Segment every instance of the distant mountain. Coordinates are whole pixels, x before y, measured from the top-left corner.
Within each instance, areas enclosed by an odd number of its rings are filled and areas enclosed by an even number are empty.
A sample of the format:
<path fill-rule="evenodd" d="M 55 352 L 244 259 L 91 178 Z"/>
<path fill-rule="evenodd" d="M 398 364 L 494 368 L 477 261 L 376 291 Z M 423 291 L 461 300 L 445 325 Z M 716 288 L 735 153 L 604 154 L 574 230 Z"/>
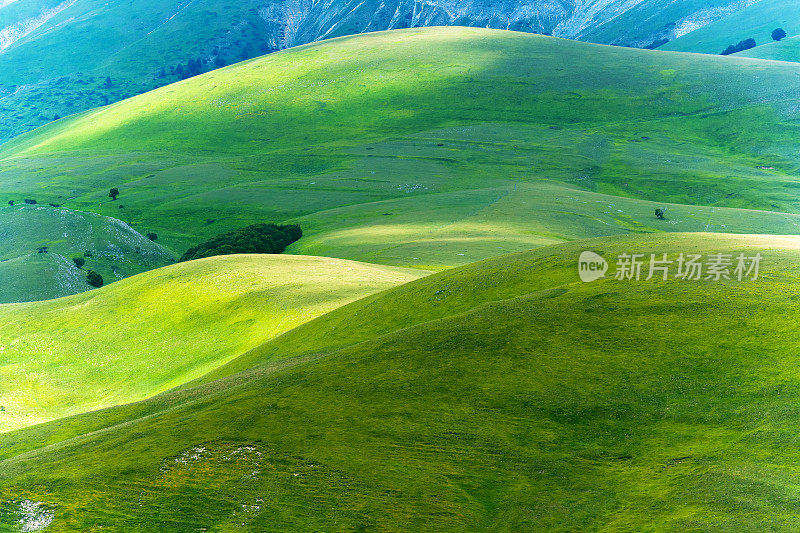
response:
<path fill-rule="evenodd" d="M 522 1 L 508 0 L 243 0 L 0 0 L 0 142 L 66 115 L 109 104 L 198 73 L 288 47 L 339 36 L 397 28 L 440 25 L 458 25 L 517 30 L 602 43 L 641 47 L 656 46 L 753 4 L 752 0 L 571 0 Z"/>

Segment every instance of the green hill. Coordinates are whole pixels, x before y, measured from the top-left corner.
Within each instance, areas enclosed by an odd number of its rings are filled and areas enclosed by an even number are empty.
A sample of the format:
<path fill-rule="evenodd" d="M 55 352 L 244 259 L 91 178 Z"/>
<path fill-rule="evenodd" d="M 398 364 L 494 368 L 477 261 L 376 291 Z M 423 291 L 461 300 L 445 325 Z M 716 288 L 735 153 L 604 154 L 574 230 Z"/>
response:
<path fill-rule="evenodd" d="M 90 213 L 38 205 L 0 206 L 0 303 L 31 301 L 55 298 L 86 291 L 92 288 L 86 281 L 86 271 L 93 270 L 100 273 L 107 283 L 172 263 L 174 259 L 170 252 L 117 219 Z M 75 257 L 82 257 L 86 263 L 81 271 L 73 261 Z"/>
<path fill-rule="evenodd" d="M 729 45 L 751 38 L 756 41 L 757 49 L 772 50 L 773 56 L 756 54 L 751 56 L 752 51 L 741 54 L 752 57 L 760 57 L 766 59 L 789 59 L 778 56 L 783 45 L 775 45 L 770 33 L 777 28 L 783 28 L 791 37 L 800 34 L 800 18 L 797 14 L 800 4 L 797 0 L 760 0 L 713 23 L 693 31 L 659 48 L 665 50 L 719 54 Z"/>
<path fill-rule="evenodd" d="M 377 291 L 418 278 L 426 273 L 332 259 L 295 256 L 235 255 L 182 263 L 136 276 L 98 290 L 57 300 L 0 306 L 0 383 L 0 432 L 95 409 L 141 400 L 200 376 L 269 339 L 334 308 Z"/>
<path fill-rule="evenodd" d="M 511 255 L 437 274 L 339 308 L 253 350 L 214 375 L 221 379 L 133 404 L 0 435 L 0 495 L 3 525 L 11 528 L 34 520 L 51 521 L 50 530 L 196 531 L 305 530 L 648 530 L 758 531 L 797 528 L 795 413 L 798 402 L 796 273 L 800 265 L 798 237 L 680 234 L 602 238 Z M 593 250 L 611 259 L 620 254 L 740 253 L 764 255 L 758 281 L 578 281 L 576 263 L 582 250 Z"/>
<path fill-rule="evenodd" d="M 99 1 L 95 0 L 17 0 L 0 4 L 0 140 L 4 141 L 16 135 L 65 116 L 114 102 L 181 79 L 183 70 L 188 73 L 189 61 L 203 61 L 203 71 L 270 51 L 278 45 L 263 35 L 268 25 L 257 13 L 264 3 L 253 0 L 196 0 L 191 2 L 168 0 Z"/>
<path fill-rule="evenodd" d="M 796 62 L 800 62 L 800 38 L 795 36 L 776 42 L 774 41 L 737 54 L 738 56 L 772 60 Z"/>
<path fill-rule="evenodd" d="M 66 207 L 120 216 L 115 203 L 106 201 L 109 187 L 120 187 L 126 222 L 158 233 L 160 241 L 178 254 L 210 237 L 256 222 L 302 222 L 305 235 L 290 251 L 438 269 L 552 242 L 606 234 L 679 230 L 795 233 L 794 218 L 779 213 L 799 214 L 794 100 L 800 92 L 800 66 L 608 47 L 513 32 L 463 28 L 433 28 L 381 33 L 338 39 L 284 51 L 194 78 L 110 106 L 61 121 L 15 139 L 0 150 L 0 187 L 11 194 L 41 198 L 71 197 Z M 706 205 L 714 211 L 669 206 L 676 216 L 663 225 L 653 217 L 654 207 L 666 204 Z M 720 208 L 759 210 L 729 212 Z"/>
<path fill-rule="evenodd" d="M 736 0 L 645 0 L 640 2 L 567 0 L 534 4 L 520 0 L 428 0 L 423 3 L 401 0 L 332 0 L 324 2 L 265 0 L 5 0 L 0 3 L 0 142 L 65 116 L 115 102 L 199 73 L 284 48 L 340 36 L 399 28 L 449 25 L 499 28 L 543 33 L 598 42 L 647 45 L 677 21 L 714 20 L 713 10 L 735 10 L 742 7 Z"/>

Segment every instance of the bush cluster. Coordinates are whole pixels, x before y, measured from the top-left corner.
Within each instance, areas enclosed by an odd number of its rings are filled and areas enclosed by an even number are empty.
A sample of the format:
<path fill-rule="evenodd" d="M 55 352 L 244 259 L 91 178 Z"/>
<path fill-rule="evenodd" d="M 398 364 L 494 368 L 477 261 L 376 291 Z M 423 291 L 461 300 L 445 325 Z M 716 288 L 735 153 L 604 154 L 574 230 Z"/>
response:
<path fill-rule="evenodd" d="M 93 270 L 89 270 L 86 274 L 86 278 L 88 283 L 92 286 L 98 288 L 102 287 L 104 285 L 104 281 L 101 275 Z"/>
<path fill-rule="evenodd" d="M 186 261 L 220 255 L 225 255 L 247 253 L 276 254 L 281 253 L 292 243 L 298 240 L 302 235 L 302 231 L 299 225 L 256 224 L 237 230 L 219 235 L 190 249 L 181 257 L 181 261 Z"/>
<path fill-rule="evenodd" d="M 753 48 L 756 46 L 756 42 L 753 38 L 749 38 L 742 41 L 735 45 L 729 45 L 720 55 L 728 55 L 732 54 Z"/>

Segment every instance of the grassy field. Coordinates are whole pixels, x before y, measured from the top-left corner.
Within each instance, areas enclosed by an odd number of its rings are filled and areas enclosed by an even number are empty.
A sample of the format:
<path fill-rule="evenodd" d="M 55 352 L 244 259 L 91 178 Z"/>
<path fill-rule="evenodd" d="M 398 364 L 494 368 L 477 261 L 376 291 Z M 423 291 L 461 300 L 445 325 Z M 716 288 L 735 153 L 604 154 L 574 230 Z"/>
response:
<path fill-rule="evenodd" d="M 0 392 L 0 432 L 98 408 L 141 400 L 200 376 L 256 346 L 334 308 L 377 291 L 418 278 L 426 273 L 332 259 L 295 256 L 244 255 L 212 258 L 171 266 L 136 276 L 97 291 L 45 302 L 0 305 Z"/>
<path fill-rule="evenodd" d="M 601 238 L 506 256 L 437 274 L 338 308 L 248 352 L 190 388 L 137 403 L 0 435 L 0 494 L 3 525 L 14 525 L 24 501 L 41 502 L 40 513 L 54 513 L 50 530 L 231 531 L 298 529 L 383 530 L 732 530 L 796 529 L 798 522 L 796 455 L 797 372 L 796 273 L 800 265 L 800 238 L 749 235 L 679 234 Z M 760 279 L 742 281 L 600 281 L 586 285 L 577 281 L 577 256 L 588 248 L 610 259 L 621 253 L 731 253 L 764 254 Z"/>
<path fill-rule="evenodd" d="M 99 290 L 44 302 L 0 306 L 0 532 L 49 524 L 48 531 L 387 531 L 796 530 L 800 526 L 796 442 L 800 231 L 798 108 L 800 64 L 606 47 L 518 33 L 437 27 L 343 38 L 272 54 L 51 124 L 0 147 L 0 188 L 9 198 L 64 203 L 64 209 L 0 208 L 0 222 L 15 221 L 18 238 L 0 244 L 0 273 L 35 288 L 34 263 L 67 259 L 76 243 L 105 235 L 84 227 L 107 214 L 122 218 L 141 234 L 153 231 L 175 256 L 205 238 L 255 222 L 300 223 L 305 235 L 283 255 L 218 257 L 173 265 L 130 277 Z M 763 254 L 759 280 L 604 280 L 581 284 L 576 266 L 584 249 L 612 260 L 621 254 Z M 19 250 L 72 227 L 78 238 L 52 241 L 52 255 Z M 120 187 L 119 201 L 108 201 L 109 187 Z"/>
<path fill-rule="evenodd" d="M 797 65 L 606 47 L 519 33 L 463 28 L 411 29 L 339 39 L 273 54 L 163 88 L 102 109 L 60 121 L 4 145 L 0 152 L 0 188 L 13 196 L 70 197 L 66 207 L 122 216 L 105 195 L 110 187 L 120 187 L 125 221 L 141 231 L 157 231 L 160 242 L 178 254 L 207 237 L 254 222 L 305 222 L 308 230 L 295 250 L 396 264 L 440 268 L 568 238 L 623 232 L 707 229 L 708 221 L 691 221 L 692 208 L 669 207 L 687 217 L 654 226 L 654 204 L 700 205 L 798 214 L 796 97 L 800 91 L 800 69 Z M 783 223 L 791 216 L 720 211 L 719 232 L 740 221 L 759 232 L 795 233 Z M 608 198 L 587 193 L 637 199 L 617 218 L 599 206 Z M 360 234 L 379 241 L 368 249 L 348 244 L 349 236 Z M 491 214 L 517 201 L 513 223 Z M 448 195 L 464 200 L 456 209 L 439 209 Z M 558 216 L 535 210 L 544 204 L 564 206 Z M 562 200 L 579 195 L 598 210 Z M 504 236 L 484 238 L 504 224 Z M 455 228 L 465 239 L 453 238 L 447 227 Z M 411 212 L 424 214 L 409 223 Z"/>
<path fill-rule="evenodd" d="M 119 220 L 96 214 L 38 205 L 0 206 L 0 303 L 9 303 L 50 299 L 86 291 L 92 288 L 86 281 L 86 271 L 93 270 L 100 273 L 106 283 L 167 265 L 175 261 L 172 253 L 137 232 Z M 82 270 L 72 261 L 78 256 L 86 262 Z"/>

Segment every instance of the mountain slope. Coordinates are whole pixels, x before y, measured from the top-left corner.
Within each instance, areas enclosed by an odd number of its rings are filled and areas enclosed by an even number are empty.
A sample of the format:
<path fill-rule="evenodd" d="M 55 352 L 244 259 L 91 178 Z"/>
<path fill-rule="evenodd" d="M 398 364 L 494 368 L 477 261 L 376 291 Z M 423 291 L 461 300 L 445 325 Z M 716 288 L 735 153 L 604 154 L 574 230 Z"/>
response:
<path fill-rule="evenodd" d="M 179 253 L 206 238 L 253 222 L 302 222 L 309 231 L 291 250 L 409 266 L 441 268 L 568 239 L 638 231 L 743 231 L 795 233 L 797 212 L 798 165 L 794 96 L 800 94 L 800 68 L 794 65 L 606 47 L 514 32 L 459 28 L 436 28 L 398 31 L 343 38 L 284 51 L 166 87 L 105 108 L 66 119 L 15 139 L 0 150 L 0 188 L 43 199 L 72 196 L 66 206 L 120 216 L 113 203 L 105 201 L 108 187 L 120 187 L 126 222 L 158 232 L 160 242 Z M 669 221 L 657 221 L 652 212 L 663 204 L 707 205 L 713 210 L 670 205 Z M 760 210 L 730 212 L 720 208 Z"/>
<path fill-rule="evenodd" d="M 92 288 L 86 281 L 87 271 L 92 270 L 99 273 L 107 283 L 175 262 L 171 253 L 117 219 L 84 212 L 73 211 L 59 207 L 31 205 L 0 206 L 0 303 L 20 302 L 50 299 L 86 291 Z M 83 271 L 72 260 L 77 257 L 84 259 Z"/>
<path fill-rule="evenodd" d="M 771 526 L 793 530 L 797 525 L 795 454 L 790 445 L 795 436 L 797 327 L 794 281 L 800 262 L 797 237 L 685 235 L 598 239 L 514 255 L 439 274 L 341 308 L 259 348 L 241 372 L 196 388 L 167 394 L 151 400 L 0 436 L 3 525 L 16 524 L 25 501 L 42 503 L 55 531 L 99 528 L 132 531 L 212 529 L 246 531 L 291 529 L 468 530 L 642 530 L 655 523 L 666 529 L 760 531 Z M 621 253 L 763 253 L 762 277 L 745 281 L 602 281 L 581 285 L 575 267 L 579 252 L 594 249 L 610 259 Z"/>
<path fill-rule="evenodd" d="M 108 406 L 138 401 L 198 377 L 263 342 L 336 307 L 372 293 L 420 277 L 426 273 L 331 259 L 295 256 L 245 255 L 212 258 L 174 265 L 136 276 L 96 291 L 51 301 L 0 306 L 0 353 L 3 359 L 0 368 L 0 432 Z"/>
<path fill-rule="evenodd" d="M 706 0 L 554 0 L 532 3 L 519 0 L 488 1 L 484 0 L 334 0 L 323 2 L 310 0 L 17 0 L 0 4 L 0 142 L 61 117 L 129 97 L 197 73 L 273 51 L 334 37 L 373 31 L 423 26 L 456 25 L 518 30 L 607 43 L 644 46 L 666 35 L 669 39 L 688 24 L 700 25 L 747 4 L 741 0 L 714 2 Z"/>
<path fill-rule="evenodd" d="M 743 9 L 685 35 L 661 47 L 665 50 L 719 54 L 729 45 L 751 38 L 755 40 L 758 47 L 773 48 L 771 33 L 775 28 L 782 28 L 791 36 L 800 34 L 800 18 L 797 14 L 800 3 L 796 0 L 761 0 Z M 780 59 L 780 57 L 770 57 L 758 55 L 751 55 L 748 51 L 747 56 L 769 59 Z"/>

